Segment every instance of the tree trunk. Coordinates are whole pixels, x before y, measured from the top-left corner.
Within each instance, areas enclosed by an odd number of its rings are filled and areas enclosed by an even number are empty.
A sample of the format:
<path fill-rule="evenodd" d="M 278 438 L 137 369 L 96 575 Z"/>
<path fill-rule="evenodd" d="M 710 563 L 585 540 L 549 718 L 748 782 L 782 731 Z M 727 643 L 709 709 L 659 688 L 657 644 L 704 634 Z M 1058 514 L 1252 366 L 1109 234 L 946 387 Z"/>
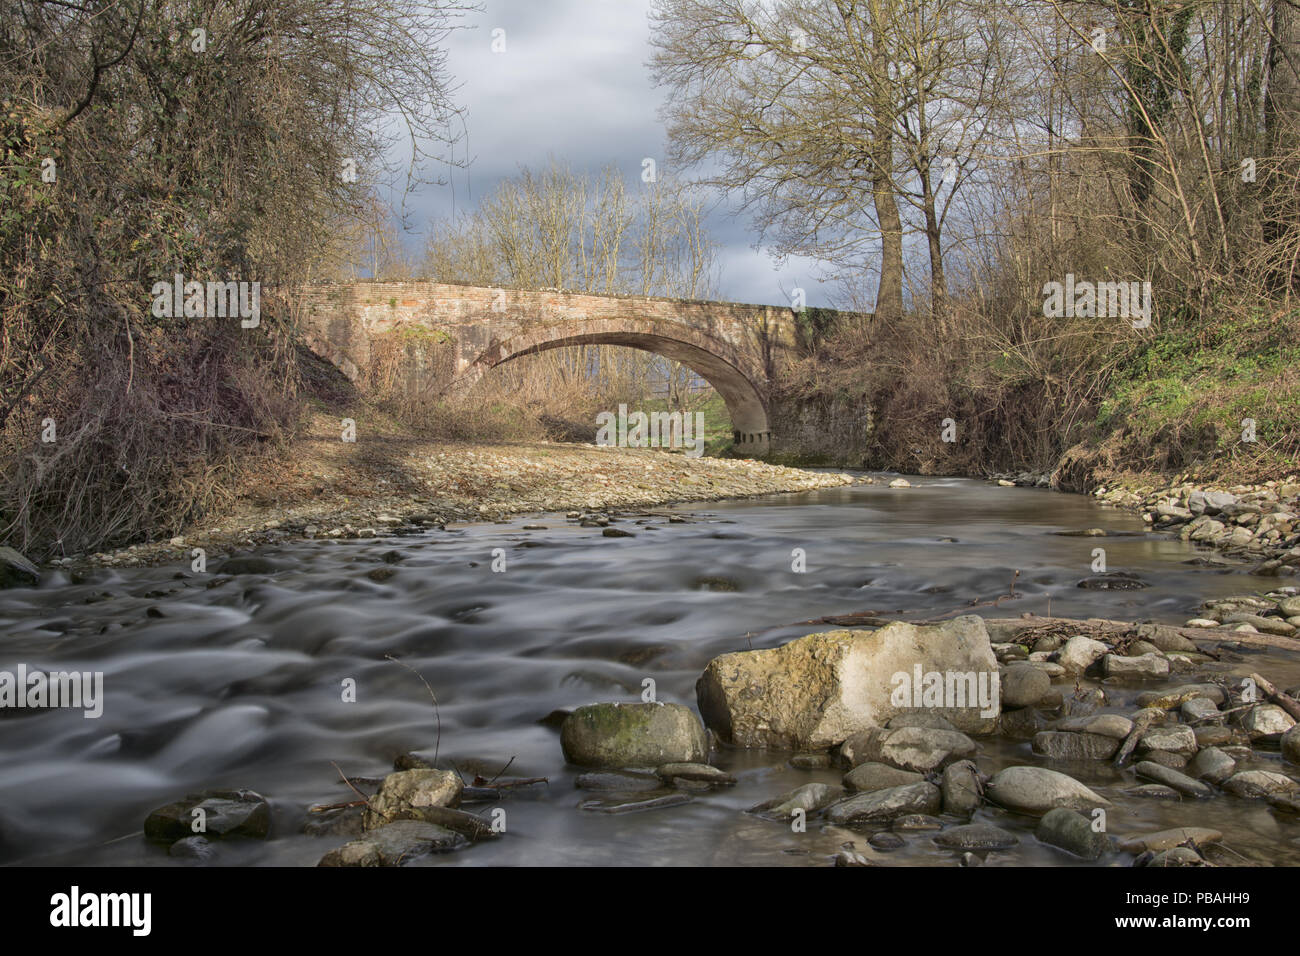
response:
<path fill-rule="evenodd" d="M 940 332 L 947 333 L 947 297 L 946 277 L 942 257 L 941 228 L 936 209 L 935 195 L 931 179 L 931 162 L 929 156 L 923 160 L 924 169 L 920 169 L 922 187 L 925 224 L 931 271 L 931 295 L 933 319 Z"/>
<path fill-rule="evenodd" d="M 1296 266 L 1300 250 L 1300 131 L 1300 6 L 1292 0 L 1274 0 L 1271 39 L 1268 58 L 1269 77 L 1265 105 L 1265 122 L 1269 156 L 1266 176 L 1262 227 L 1275 289 L 1300 290 L 1300 272 Z"/>

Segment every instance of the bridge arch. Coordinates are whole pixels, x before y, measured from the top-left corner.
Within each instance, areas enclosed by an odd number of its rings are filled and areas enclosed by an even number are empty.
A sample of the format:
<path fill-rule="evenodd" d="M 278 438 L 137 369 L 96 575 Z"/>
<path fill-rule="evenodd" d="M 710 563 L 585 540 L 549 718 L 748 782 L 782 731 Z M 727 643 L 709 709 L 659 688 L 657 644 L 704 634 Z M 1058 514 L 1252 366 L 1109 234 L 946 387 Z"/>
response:
<path fill-rule="evenodd" d="M 589 345 L 618 345 L 649 351 L 680 362 L 698 373 L 722 396 L 731 417 L 734 443 L 738 452 L 754 455 L 766 454 L 771 437 L 768 411 L 757 383 L 764 381 L 761 369 L 754 368 L 726 342 L 682 324 L 665 321 L 626 319 L 616 320 L 569 321 L 537 327 L 532 326 L 486 348 L 460 371 L 452 387 L 465 389 L 481 378 L 488 370 L 518 358 L 568 346 Z"/>

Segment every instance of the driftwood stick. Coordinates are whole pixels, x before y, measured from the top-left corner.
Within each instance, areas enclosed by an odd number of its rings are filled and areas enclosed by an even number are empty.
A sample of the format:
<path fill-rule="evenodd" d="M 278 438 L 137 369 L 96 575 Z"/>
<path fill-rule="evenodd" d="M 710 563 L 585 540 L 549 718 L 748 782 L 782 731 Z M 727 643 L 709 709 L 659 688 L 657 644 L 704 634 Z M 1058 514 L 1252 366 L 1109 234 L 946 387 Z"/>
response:
<path fill-rule="evenodd" d="M 359 806 L 368 806 L 368 800 L 358 800 L 355 801 L 322 805 L 316 805 L 309 808 L 309 812 L 314 813 L 321 813 L 341 809 L 347 809 Z"/>
<path fill-rule="evenodd" d="M 1133 722 L 1133 729 L 1123 742 L 1113 762 L 1117 766 L 1123 766 L 1152 721 L 1154 715 L 1143 711 Z"/>

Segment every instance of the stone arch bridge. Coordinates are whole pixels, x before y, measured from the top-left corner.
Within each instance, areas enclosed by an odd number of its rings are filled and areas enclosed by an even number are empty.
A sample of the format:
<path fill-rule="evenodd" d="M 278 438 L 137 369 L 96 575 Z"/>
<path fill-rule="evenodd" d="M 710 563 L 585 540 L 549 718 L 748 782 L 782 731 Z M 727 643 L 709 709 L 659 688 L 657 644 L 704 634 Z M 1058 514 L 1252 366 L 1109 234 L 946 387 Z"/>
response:
<path fill-rule="evenodd" d="M 706 379 L 723 398 L 730 414 L 737 452 L 753 457 L 769 454 L 776 438 L 771 383 L 775 372 L 788 358 L 797 336 L 794 313 L 786 307 L 628 296 L 605 296 L 547 290 L 525 291 L 424 281 L 392 282 L 360 282 L 308 286 L 300 297 L 299 322 L 310 347 L 354 380 L 363 376 L 371 361 L 374 337 L 408 328 L 439 334 L 454 350 L 455 388 L 470 385 L 493 367 L 516 358 L 564 346 L 591 344 L 628 346 L 654 352 L 685 364 Z"/>

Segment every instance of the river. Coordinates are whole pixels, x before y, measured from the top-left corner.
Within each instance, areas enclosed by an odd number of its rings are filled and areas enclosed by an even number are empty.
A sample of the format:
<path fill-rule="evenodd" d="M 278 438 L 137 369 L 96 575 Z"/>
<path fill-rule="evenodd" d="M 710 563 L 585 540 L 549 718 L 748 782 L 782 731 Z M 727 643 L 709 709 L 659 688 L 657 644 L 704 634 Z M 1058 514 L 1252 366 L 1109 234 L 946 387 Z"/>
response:
<path fill-rule="evenodd" d="M 94 571 L 78 583 L 55 571 L 41 588 L 0 591 L 0 666 L 104 672 L 105 714 L 93 720 L 71 710 L 5 711 L 0 721 L 0 862 L 171 865 L 177 862 L 140 835 L 148 811 L 198 789 L 246 786 L 270 798 L 275 813 L 271 840 L 220 843 L 219 864 L 311 865 L 344 839 L 302 835 L 307 806 L 354 798 L 331 764 L 359 777 L 381 777 L 400 753 L 415 749 L 466 775 L 548 776 L 550 783 L 506 800 L 506 838 L 413 863 L 432 866 L 521 864 L 824 865 L 852 832 L 812 825 L 806 834 L 743 812 L 745 808 L 809 781 L 839 782 L 839 771 L 796 770 L 784 754 L 719 751 L 714 761 L 739 777 L 736 787 L 700 794 L 684 806 L 616 816 L 580 811 L 575 768 L 564 767 L 557 731 L 538 722 L 550 711 L 600 700 L 639 700 L 644 678 L 653 678 L 659 699 L 695 705 L 694 682 L 713 655 L 772 645 L 825 628 L 791 622 L 867 609 L 888 617 L 920 619 L 1005 593 L 1018 569 L 1017 598 L 978 612 L 1003 617 L 1033 613 L 1183 623 L 1203 599 L 1275 587 L 1288 581 L 1190 564 L 1198 552 L 1184 542 L 1146 534 L 1141 519 L 1077 496 L 963 480 L 919 478 L 909 490 L 866 485 L 743 501 L 661 508 L 614 523 L 635 536 L 613 538 L 553 515 L 372 540 L 294 541 L 262 552 L 283 570 L 225 580 L 181 566 Z M 1224 796 L 1200 804 L 1126 798 L 1134 774 L 1098 764 L 1074 774 L 1115 802 L 1111 832 L 1185 824 L 1214 825 L 1241 860 L 1300 865 L 1300 829 L 1280 823 L 1266 805 Z M 1062 863 L 1064 856 L 1034 842 L 1031 822 L 985 807 L 975 817 L 1021 834 L 1020 847 L 990 856 L 988 863 Z M 1204 673 L 1262 671 L 1284 688 L 1300 683 L 1300 657 L 1271 650 Z M 1135 572 L 1151 586 L 1144 590 L 1081 590 L 1100 546 L 1110 569 Z M 1041 762 L 1023 741 L 981 740 L 980 769 Z M 951 863 L 956 857 L 918 834 L 887 863 Z M 384 657 L 396 656 L 426 677 L 438 698 L 439 739 L 430 695 L 416 675 Z M 1138 534 L 1100 538 L 1057 534 L 1085 527 Z M 1126 710 L 1141 687 L 1118 690 L 1113 709 Z M 793 549 L 803 549 L 806 573 L 791 571 Z M 356 681 L 356 702 L 342 700 L 347 679 Z"/>

